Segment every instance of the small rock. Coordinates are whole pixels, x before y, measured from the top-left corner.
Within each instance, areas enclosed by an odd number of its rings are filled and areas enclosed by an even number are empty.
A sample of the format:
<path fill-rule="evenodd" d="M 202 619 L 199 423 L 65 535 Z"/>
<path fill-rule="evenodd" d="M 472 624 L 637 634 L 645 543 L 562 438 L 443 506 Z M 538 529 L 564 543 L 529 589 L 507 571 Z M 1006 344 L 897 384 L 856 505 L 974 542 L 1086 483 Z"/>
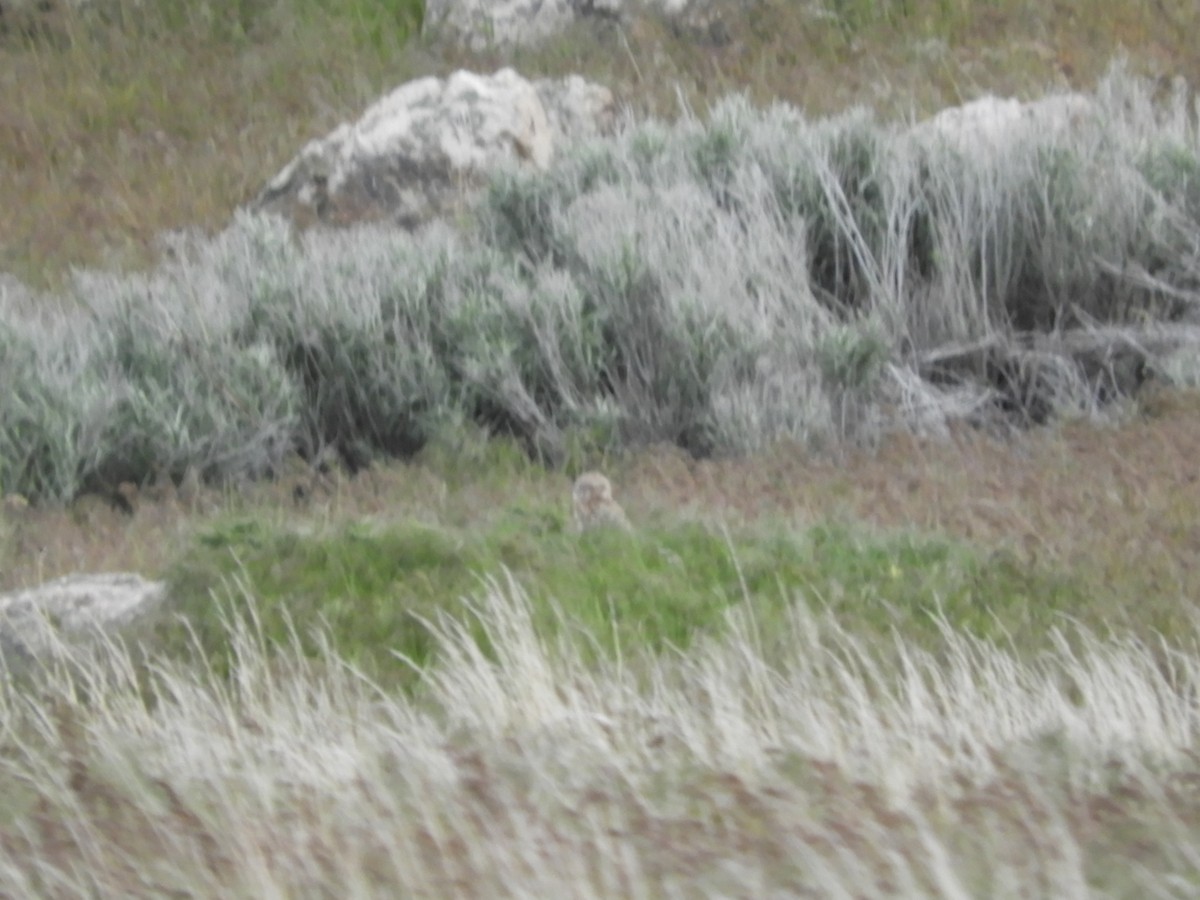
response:
<path fill-rule="evenodd" d="M 424 19 L 426 34 L 443 35 L 476 51 L 497 47 L 530 45 L 547 39 L 579 21 L 594 20 L 627 22 L 633 17 L 651 12 L 672 17 L 682 16 L 698 5 L 703 10 L 719 5 L 717 0 L 577 0 L 427 0 Z M 728 0 L 723 0 L 720 5 L 729 6 Z"/>
<path fill-rule="evenodd" d="M 114 634 L 136 622 L 160 607 L 165 597 L 165 588 L 162 582 L 149 581 L 131 572 L 70 575 L 30 589 L 0 594 L 0 668 L 10 673 L 24 673 L 34 661 L 52 659 L 61 643 L 73 643 L 103 634 Z"/>

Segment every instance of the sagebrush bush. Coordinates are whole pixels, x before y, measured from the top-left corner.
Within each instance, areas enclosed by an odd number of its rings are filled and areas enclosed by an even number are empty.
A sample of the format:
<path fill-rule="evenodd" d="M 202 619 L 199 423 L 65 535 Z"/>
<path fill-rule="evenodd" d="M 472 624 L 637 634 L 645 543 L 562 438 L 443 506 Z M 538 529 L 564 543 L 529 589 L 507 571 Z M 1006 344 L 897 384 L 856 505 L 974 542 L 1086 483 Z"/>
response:
<path fill-rule="evenodd" d="M 1035 422 L 1064 409 L 1096 414 L 1102 399 L 1096 376 L 1064 353 L 1027 350 L 1028 334 L 1100 323 L 1119 326 L 1176 318 L 1193 303 L 1197 281 L 1197 128 L 1181 94 L 1156 107 L 1149 88 L 1116 68 L 1092 97 L 1049 99 L 1053 127 L 996 120 L 958 131 L 942 122 L 912 126 L 880 123 L 862 110 L 815 122 L 787 105 L 756 110 L 741 96 L 718 103 L 704 122 L 690 115 L 675 125 L 627 120 L 614 136 L 563 148 L 548 171 L 498 171 L 459 230 L 440 224 L 409 234 L 381 226 L 297 235 L 281 221 L 242 214 L 214 240 L 180 240 L 173 261 L 147 277 L 79 276 L 65 305 L 79 310 L 36 323 L 15 310 L 0 322 L 10 394 L 0 401 L 0 474 L 20 493 L 66 497 L 84 486 L 198 466 L 209 476 L 228 478 L 269 472 L 293 449 L 312 457 L 333 446 L 352 467 L 379 455 L 412 455 L 437 434 L 471 426 L 514 437 L 532 454 L 558 463 L 575 454 L 668 441 L 699 455 L 753 450 L 784 438 L 815 444 L 870 440 L 885 427 L 927 425 L 995 409 Z M 922 361 L 940 348 L 1010 345 L 1006 361 L 941 370 Z"/>
<path fill-rule="evenodd" d="M 97 353 L 94 337 L 84 320 L 22 321 L 3 316 L 0 320 L 0 381 L 6 388 L 0 395 L 0 479 L 14 492 L 32 498 L 69 498 L 80 489 L 87 472 L 95 467 L 104 451 L 100 437 L 113 402 L 114 381 L 94 364 Z"/>

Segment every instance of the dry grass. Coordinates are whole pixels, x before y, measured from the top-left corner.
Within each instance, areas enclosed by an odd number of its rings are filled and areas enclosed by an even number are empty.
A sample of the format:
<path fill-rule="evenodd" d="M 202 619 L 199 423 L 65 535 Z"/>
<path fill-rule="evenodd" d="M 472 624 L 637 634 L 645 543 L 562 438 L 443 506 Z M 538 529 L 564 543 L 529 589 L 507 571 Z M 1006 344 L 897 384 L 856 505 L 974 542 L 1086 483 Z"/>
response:
<path fill-rule="evenodd" d="M 34 694 L 0 693 L 6 724 L 0 768 L 0 891 L 22 896 L 550 896 L 893 897 L 1169 895 L 1197 884 L 1196 656 L 1180 656 L 1162 668 L 1145 645 L 1082 640 L 1081 649 L 1027 664 L 949 633 L 940 659 L 903 646 L 897 669 L 876 663 L 834 625 L 797 614 L 783 636 L 787 655 L 768 667 L 753 623 L 736 619 L 731 638 L 653 662 L 586 667 L 570 646 L 553 646 L 533 631 L 529 600 L 512 584 L 492 582 L 477 603 L 489 650 L 447 620 L 436 629 L 443 654 L 420 699 L 381 695 L 334 660 L 265 663 L 250 620 L 232 629 L 239 665 L 230 685 L 167 666 L 153 674 L 153 704 L 121 653 L 111 669 L 94 663 Z"/>
<path fill-rule="evenodd" d="M 984 3 L 913 0 L 904 3 L 759 0 L 748 3 L 727 3 L 724 12 L 711 13 L 707 27 L 687 28 L 650 16 L 625 29 L 581 25 L 564 39 L 539 48 L 486 53 L 444 52 L 455 65 L 489 67 L 514 61 L 519 69 L 557 74 L 580 70 L 611 86 L 634 107 L 667 116 L 677 113 L 680 93 L 699 110 L 728 92 L 745 91 L 757 102 L 787 101 L 815 114 L 830 114 L 861 103 L 888 113 L 928 112 L 988 92 L 1028 96 L 1041 94 L 1048 85 L 1092 88 L 1116 53 L 1128 52 L 1138 71 L 1167 80 L 1177 75 L 1194 83 L 1200 79 L 1200 55 L 1189 38 L 1200 19 L 1194 5 L 1170 0 L 1122 3 L 1105 0 L 1053 4 L 1008 0 Z"/>
<path fill-rule="evenodd" d="M 176 25 L 156 19 L 152 6 L 137 11 L 138 27 L 99 23 L 83 16 L 60 12 L 50 32 L 29 40 L 11 32 L 0 37 L 0 92 L 8 99 L 0 109 L 0 205 L 7 211 L 0 229 L 0 268 L 37 283 L 53 282 L 69 267 L 146 266 L 159 252 L 157 237 L 167 230 L 221 227 L 235 208 L 248 200 L 306 141 L 330 129 L 385 88 L 414 76 L 412 61 L 393 46 L 357 46 L 346 21 L 288 15 L 283 4 L 270 19 L 238 38 L 192 20 Z"/>
<path fill-rule="evenodd" d="M 1010 439 L 997 439 L 963 428 L 948 440 L 895 436 L 877 450 L 853 453 L 833 461 L 816 461 L 799 450 L 782 449 L 748 460 L 689 462 L 670 452 L 638 461 L 625 489 L 633 496 L 655 495 L 736 522 L 783 518 L 804 525 L 830 520 L 865 522 L 884 528 L 939 533 L 1088 578 L 1100 590 L 1184 609 L 1187 599 L 1200 595 L 1196 550 L 1200 545 L 1200 486 L 1193 449 L 1200 438 L 1200 403 L 1194 393 L 1152 394 L 1120 424 L 1103 428 L 1073 422 Z"/>

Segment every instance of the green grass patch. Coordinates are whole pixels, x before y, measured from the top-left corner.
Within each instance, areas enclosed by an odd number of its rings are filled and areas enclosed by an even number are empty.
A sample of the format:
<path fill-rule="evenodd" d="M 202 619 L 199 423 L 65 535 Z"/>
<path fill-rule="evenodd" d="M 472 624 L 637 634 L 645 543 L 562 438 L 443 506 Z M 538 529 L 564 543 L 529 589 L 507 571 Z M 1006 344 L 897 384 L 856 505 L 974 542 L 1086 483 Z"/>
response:
<path fill-rule="evenodd" d="M 619 532 L 569 533 L 559 512 L 531 506 L 502 514 L 485 528 L 455 529 L 412 523 L 343 526 L 306 534 L 251 518 L 220 522 L 199 535 L 169 574 L 170 591 L 188 623 L 163 621 L 154 638 L 172 656 L 189 653 L 192 631 L 219 675 L 231 671 L 225 617 L 251 594 L 269 647 L 289 646 L 294 631 L 306 653 L 318 654 L 317 630 L 327 628 L 339 653 L 385 684 L 412 686 L 416 675 L 397 653 L 423 667 L 436 650 L 427 625 L 443 614 L 471 623 L 470 600 L 487 589 L 488 578 L 508 570 L 532 598 L 535 628 L 548 637 L 558 637 L 566 626 L 589 658 L 619 651 L 626 658 L 688 648 L 699 635 L 720 635 L 733 607 L 748 603 L 765 636 L 780 633 L 790 603 L 804 602 L 835 617 L 851 634 L 889 642 L 894 630 L 920 645 L 935 647 L 940 643 L 939 617 L 979 637 L 1009 640 L 1020 650 L 1044 650 L 1047 630 L 1068 616 L 1085 618 L 1090 596 L 1080 582 L 1027 568 L 1004 556 L 985 557 L 969 548 L 932 537 L 871 535 L 840 526 L 824 526 L 803 533 L 777 527 L 727 533 L 695 523 L 625 535 Z M 232 589 L 243 582 L 249 592 Z"/>

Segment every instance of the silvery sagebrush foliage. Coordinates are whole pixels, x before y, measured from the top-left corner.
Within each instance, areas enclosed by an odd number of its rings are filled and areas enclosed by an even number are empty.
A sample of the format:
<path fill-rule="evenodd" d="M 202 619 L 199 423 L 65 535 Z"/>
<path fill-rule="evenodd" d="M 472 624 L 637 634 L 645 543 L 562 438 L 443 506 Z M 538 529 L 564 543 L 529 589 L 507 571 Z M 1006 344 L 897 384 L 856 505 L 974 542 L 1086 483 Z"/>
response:
<path fill-rule="evenodd" d="M 1017 128 L 990 150 L 977 134 L 879 121 L 862 109 L 814 122 L 785 104 L 756 110 L 740 96 L 720 102 L 703 121 L 688 112 L 677 124 L 628 121 L 611 137 L 564 148 L 547 172 L 511 168 L 494 173 L 481 200 L 456 224 L 436 222 L 411 234 L 380 225 L 298 234 L 280 220 L 242 213 L 216 238 L 175 237 L 169 260 L 144 275 L 79 274 L 53 313 L 6 303 L 1 317 L 0 482 L 17 492 L 66 498 L 91 485 L 198 467 L 210 478 L 233 479 L 271 472 L 292 450 L 312 455 L 332 445 L 350 462 L 414 452 L 443 430 L 473 426 L 514 435 L 532 452 L 558 460 L 583 438 L 607 445 L 669 441 L 697 453 L 747 452 L 784 438 L 810 443 L 868 440 L 888 426 L 937 427 L 988 405 L 997 390 L 981 373 L 933 379 L 920 363 L 929 350 L 1067 327 L 1176 320 L 1200 298 L 1200 186 L 1195 111 L 1182 88 L 1166 105 L 1154 105 L 1150 88 L 1116 67 L 1092 97 L 1062 99 L 1071 116 L 1058 128 Z M 1098 411 L 1094 387 L 1068 357 L 1024 359 L 1026 401 L 1055 410 Z"/>

